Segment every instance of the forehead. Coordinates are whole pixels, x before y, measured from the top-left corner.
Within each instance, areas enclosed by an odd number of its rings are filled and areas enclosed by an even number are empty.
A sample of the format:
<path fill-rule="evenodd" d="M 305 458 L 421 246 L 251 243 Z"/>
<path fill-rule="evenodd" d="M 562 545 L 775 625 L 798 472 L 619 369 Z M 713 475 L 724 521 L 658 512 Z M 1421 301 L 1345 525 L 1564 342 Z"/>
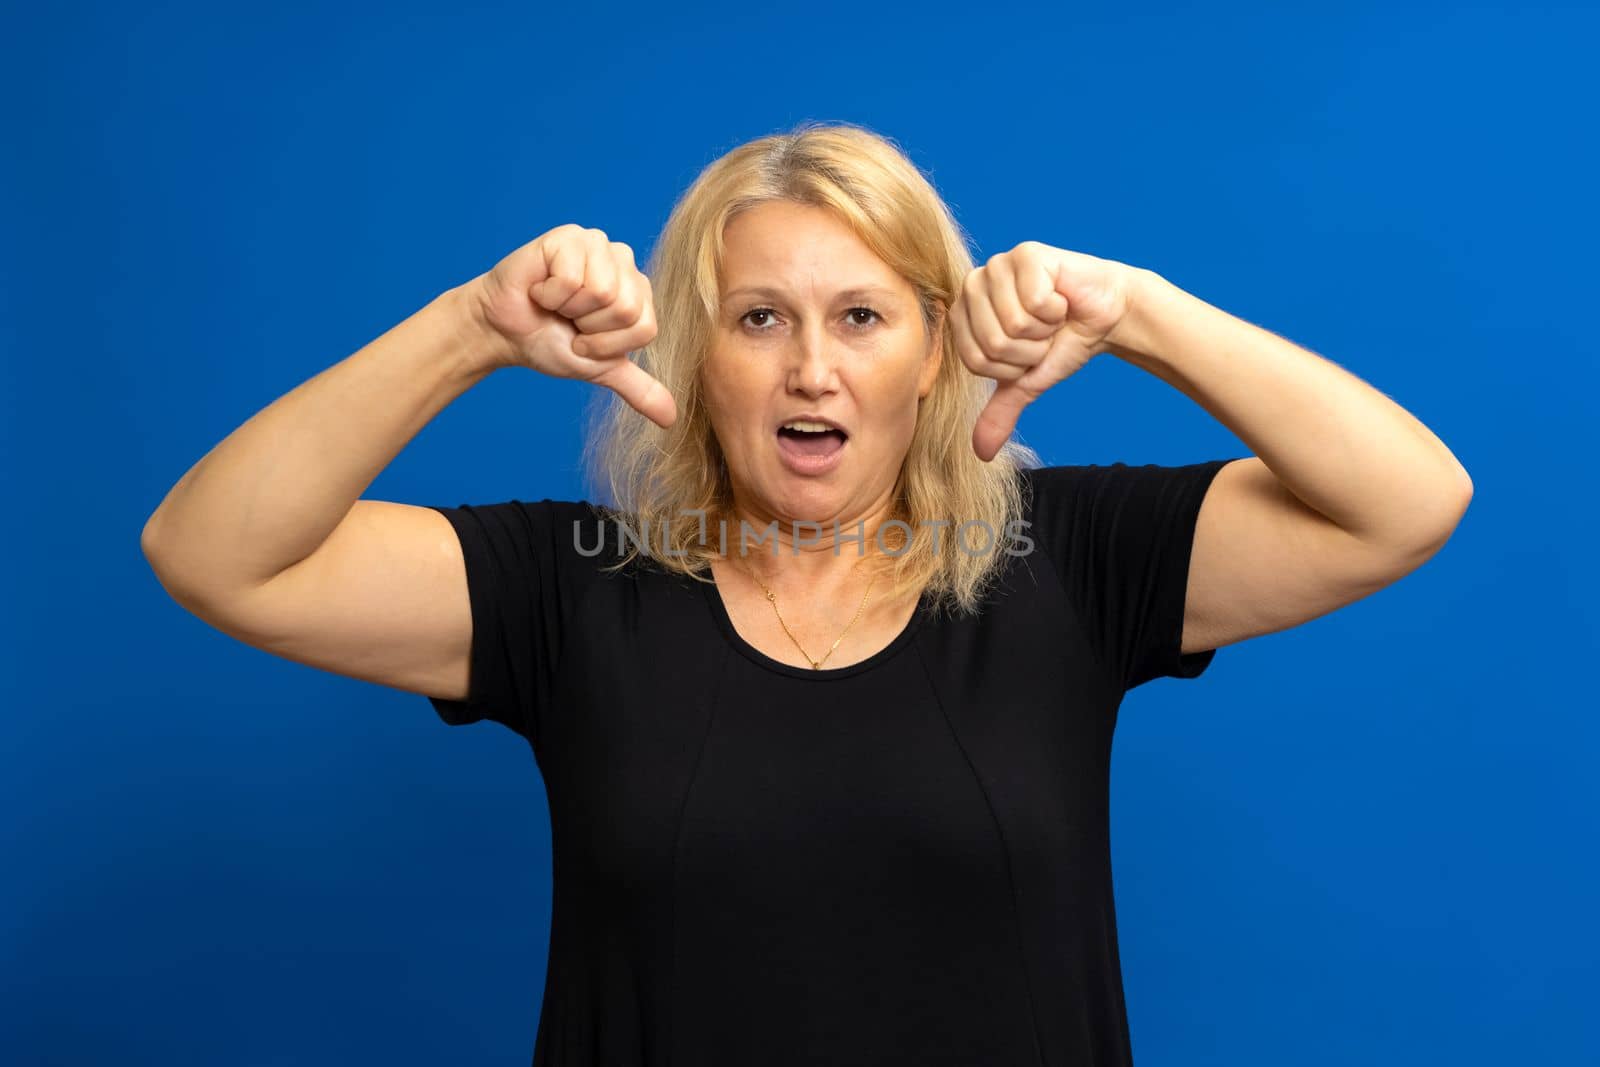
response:
<path fill-rule="evenodd" d="M 784 201 L 758 204 L 733 218 L 724 229 L 724 253 L 721 271 L 724 289 L 745 288 L 772 291 L 843 287 L 855 290 L 879 289 L 887 294 L 903 293 L 909 286 L 844 223 L 828 209 Z"/>

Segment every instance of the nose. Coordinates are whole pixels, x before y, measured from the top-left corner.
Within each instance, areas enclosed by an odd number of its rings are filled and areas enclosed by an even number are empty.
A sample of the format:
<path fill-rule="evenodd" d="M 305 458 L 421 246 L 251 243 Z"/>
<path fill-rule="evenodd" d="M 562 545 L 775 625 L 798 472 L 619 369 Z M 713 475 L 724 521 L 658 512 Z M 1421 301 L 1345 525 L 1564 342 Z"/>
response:
<path fill-rule="evenodd" d="M 786 385 L 789 391 L 810 397 L 824 395 L 837 389 L 837 360 L 832 341 L 819 323 L 813 321 L 808 328 L 798 333 L 790 351 Z"/>

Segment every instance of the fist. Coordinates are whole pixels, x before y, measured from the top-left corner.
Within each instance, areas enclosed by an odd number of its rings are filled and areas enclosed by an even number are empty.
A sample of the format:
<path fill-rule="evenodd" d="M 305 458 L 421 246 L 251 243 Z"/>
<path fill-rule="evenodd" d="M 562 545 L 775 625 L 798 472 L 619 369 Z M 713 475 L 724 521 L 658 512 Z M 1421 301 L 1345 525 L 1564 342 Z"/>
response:
<path fill-rule="evenodd" d="M 995 379 L 998 384 L 974 426 L 973 449 L 984 462 L 991 461 L 1012 433 L 1023 409 L 1055 384 L 1073 374 L 1107 346 L 1108 336 L 1126 314 L 1133 269 L 1123 264 L 1026 240 L 1008 252 L 996 254 L 966 276 L 962 290 L 950 310 L 954 344 L 963 363 L 975 374 Z"/>
<path fill-rule="evenodd" d="M 630 246 L 609 240 L 604 231 L 567 224 L 556 227 L 511 253 L 473 283 L 480 317 L 500 343 L 500 364 L 524 366 L 555 377 L 582 379 L 613 390 L 622 400 L 660 426 L 669 427 L 676 419 L 676 405 L 668 389 L 628 357 L 630 352 L 649 343 L 657 333 L 650 281 L 636 266 Z"/>

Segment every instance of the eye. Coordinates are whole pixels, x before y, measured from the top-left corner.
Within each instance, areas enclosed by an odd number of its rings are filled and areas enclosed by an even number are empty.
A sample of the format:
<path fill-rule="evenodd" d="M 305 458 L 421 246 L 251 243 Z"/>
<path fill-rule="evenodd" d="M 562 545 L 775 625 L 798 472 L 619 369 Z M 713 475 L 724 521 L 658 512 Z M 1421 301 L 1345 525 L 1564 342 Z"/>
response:
<path fill-rule="evenodd" d="M 751 316 L 762 315 L 770 316 L 774 313 L 772 309 L 764 307 L 759 307 L 746 312 L 741 318 L 741 322 L 750 319 Z M 761 326 L 755 326 L 758 332 L 764 331 L 765 327 Z"/>
<path fill-rule="evenodd" d="M 881 316 L 874 308 L 859 306 L 848 310 L 846 314 L 850 318 L 852 327 L 861 330 L 871 327 L 881 320 Z M 752 316 L 771 316 L 777 313 L 774 309 L 767 307 L 758 307 L 746 312 L 740 319 L 740 323 L 747 323 L 757 332 L 766 332 L 769 326 L 752 321 Z M 868 317 L 863 321 L 855 317 L 863 314 Z"/>

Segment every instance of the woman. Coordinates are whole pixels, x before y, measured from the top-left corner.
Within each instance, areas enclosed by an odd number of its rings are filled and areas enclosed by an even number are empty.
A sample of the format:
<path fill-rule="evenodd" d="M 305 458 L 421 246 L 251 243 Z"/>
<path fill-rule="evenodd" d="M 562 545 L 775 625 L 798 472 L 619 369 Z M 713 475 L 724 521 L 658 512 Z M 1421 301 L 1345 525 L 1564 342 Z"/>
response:
<path fill-rule="evenodd" d="M 281 657 L 427 695 L 447 723 L 496 720 L 529 740 L 551 799 L 554 884 L 551 955 L 533 1062 L 544 1064 L 1125 1064 L 1131 1061 L 1111 894 L 1107 802 L 1111 734 L 1123 693 L 1156 677 L 1197 678 L 1222 646 L 1305 622 L 1398 580 L 1444 544 L 1472 494 L 1466 472 L 1437 438 L 1389 399 L 1327 361 L 1204 303 L 1149 271 L 1029 241 L 975 268 L 940 197 L 892 143 L 856 126 L 814 124 L 743 145 L 710 165 L 678 203 L 642 274 L 628 248 L 595 229 L 559 225 L 276 402 L 236 430 L 181 479 L 146 525 L 142 547 L 178 601 L 217 627 Z M 596 382 L 612 391 L 591 452 L 616 507 L 561 501 L 429 508 L 358 499 L 375 476 L 436 413 L 491 372 L 513 366 Z M 1103 352 L 1172 383 L 1226 424 L 1256 454 L 1179 466 L 1041 466 L 1009 437 L 1023 406 Z"/>

